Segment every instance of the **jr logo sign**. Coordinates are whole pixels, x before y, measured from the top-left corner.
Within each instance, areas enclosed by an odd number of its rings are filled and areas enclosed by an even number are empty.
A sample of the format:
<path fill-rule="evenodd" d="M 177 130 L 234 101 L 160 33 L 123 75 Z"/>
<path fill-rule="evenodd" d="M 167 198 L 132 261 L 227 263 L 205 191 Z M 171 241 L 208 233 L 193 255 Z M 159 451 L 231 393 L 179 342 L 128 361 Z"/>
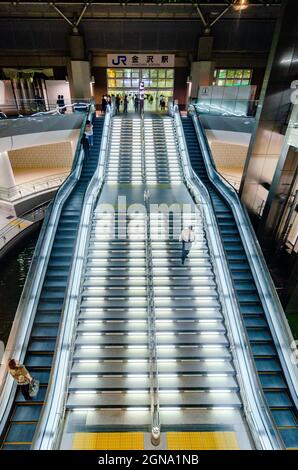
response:
<path fill-rule="evenodd" d="M 112 64 L 116 66 L 123 65 L 125 66 L 127 61 L 127 57 L 124 55 L 118 55 L 116 60 L 114 59 L 112 59 Z"/>

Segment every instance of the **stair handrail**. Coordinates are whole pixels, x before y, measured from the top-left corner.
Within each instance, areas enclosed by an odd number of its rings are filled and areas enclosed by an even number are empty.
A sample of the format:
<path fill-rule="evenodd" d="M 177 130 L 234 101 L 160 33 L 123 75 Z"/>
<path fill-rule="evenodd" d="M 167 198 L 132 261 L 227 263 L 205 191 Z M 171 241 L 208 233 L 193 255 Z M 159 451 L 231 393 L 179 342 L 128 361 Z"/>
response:
<path fill-rule="evenodd" d="M 146 210 L 146 237 L 145 241 L 146 245 L 146 268 L 147 290 L 148 331 L 148 343 L 150 358 L 149 371 L 150 369 L 150 384 L 151 406 L 151 441 L 154 446 L 159 445 L 161 428 L 160 420 L 159 397 L 159 381 L 158 364 L 157 343 L 156 326 L 155 303 L 153 272 L 153 261 L 152 254 L 150 212 L 150 194 L 147 188 L 144 193 L 144 199 Z"/>
<path fill-rule="evenodd" d="M 28 345 L 38 303 L 56 231 L 63 206 L 78 180 L 81 172 L 84 155 L 81 143 L 81 138 L 83 134 L 88 115 L 86 114 L 82 124 L 71 172 L 57 192 L 53 201 L 50 205 L 47 211 L 38 240 L 17 309 L 4 354 L 1 361 L 0 374 L 0 437 L 5 427 L 15 396 L 16 388 L 16 384 L 8 372 L 7 367 L 8 360 L 12 357 L 22 363 L 24 360 Z"/>
<path fill-rule="evenodd" d="M 231 208 L 234 216 L 251 270 L 267 320 L 287 382 L 291 396 L 297 411 L 298 409 L 298 374 L 297 359 L 298 355 L 297 346 L 290 328 L 270 274 L 260 246 L 251 223 L 246 209 L 239 199 L 238 195 L 234 188 L 217 172 L 205 132 L 195 108 L 189 107 L 195 111 L 192 116 L 198 140 L 200 144 L 208 176 L 220 191 L 222 195 Z"/>
<path fill-rule="evenodd" d="M 176 106 L 173 112 L 179 149 L 181 157 L 184 176 L 188 187 L 195 201 L 202 210 L 202 218 L 212 258 L 212 263 L 217 275 L 216 278 L 225 319 L 227 323 L 233 356 L 233 361 L 237 371 L 237 378 L 240 385 L 240 394 L 244 405 L 245 413 L 256 447 L 265 450 L 275 450 L 284 448 L 282 441 L 274 425 L 271 414 L 267 408 L 263 392 L 258 379 L 257 374 L 249 349 L 249 343 L 235 294 L 219 230 L 208 191 L 192 169 L 183 130 L 179 111 Z"/>
<path fill-rule="evenodd" d="M 75 246 L 64 301 L 62 313 L 62 319 L 57 337 L 58 338 L 51 371 L 45 402 L 35 434 L 32 441 L 31 450 L 51 450 L 58 447 L 63 428 L 68 385 L 70 379 L 71 363 L 76 332 L 76 321 L 79 315 L 81 295 L 83 288 L 84 275 L 92 223 L 92 217 L 96 203 L 103 187 L 105 174 L 105 164 L 107 153 L 113 108 L 108 105 L 106 112 L 97 167 L 85 193 L 77 237 L 77 241 Z"/>

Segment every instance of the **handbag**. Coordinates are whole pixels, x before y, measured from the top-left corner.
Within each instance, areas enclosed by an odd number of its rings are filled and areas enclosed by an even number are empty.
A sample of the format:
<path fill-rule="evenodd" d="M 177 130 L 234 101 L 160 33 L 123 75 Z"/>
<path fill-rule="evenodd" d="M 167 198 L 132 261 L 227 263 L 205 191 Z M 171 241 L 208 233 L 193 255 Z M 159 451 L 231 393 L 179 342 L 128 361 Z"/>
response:
<path fill-rule="evenodd" d="M 31 398 L 35 398 L 37 396 L 39 389 L 39 381 L 37 379 L 33 379 L 31 383 L 30 382 L 29 390 L 29 394 Z"/>

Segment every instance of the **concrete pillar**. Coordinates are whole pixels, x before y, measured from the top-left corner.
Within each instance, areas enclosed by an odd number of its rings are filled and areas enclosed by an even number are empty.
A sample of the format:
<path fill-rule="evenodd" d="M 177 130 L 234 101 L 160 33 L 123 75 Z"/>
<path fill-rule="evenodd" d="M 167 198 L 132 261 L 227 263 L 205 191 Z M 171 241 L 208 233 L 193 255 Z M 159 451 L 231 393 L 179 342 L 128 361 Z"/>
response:
<path fill-rule="evenodd" d="M 214 73 L 215 63 L 211 61 L 196 61 L 191 63 L 191 87 L 190 98 L 197 98 L 198 94 L 199 87 L 204 86 L 209 86 L 213 84 Z"/>
<path fill-rule="evenodd" d="M 0 187 L 5 188 L 10 188 L 16 185 L 14 176 L 10 161 L 8 155 L 8 153 L 4 151 L 5 152 L 0 152 Z"/>
<path fill-rule="evenodd" d="M 86 57 L 84 39 L 82 35 L 74 33 L 70 35 L 69 45 L 70 43 L 70 49 L 71 61 L 68 68 L 68 74 L 70 86 L 71 96 L 73 100 L 82 99 L 91 99 L 90 74 L 90 64 Z"/>
<path fill-rule="evenodd" d="M 78 100 L 79 99 L 91 99 L 90 74 L 90 66 L 89 61 L 84 61 L 72 60 L 70 64 L 70 76 L 69 74 L 70 87 L 72 99 Z"/>
<path fill-rule="evenodd" d="M 87 58 L 86 57 L 84 39 L 82 35 L 72 33 L 69 38 L 70 51 L 70 55 L 72 60 L 83 61 Z"/>
<path fill-rule="evenodd" d="M 199 40 L 197 56 L 197 60 L 200 61 L 210 61 L 212 56 L 213 45 L 214 39 L 212 36 L 201 36 Z"/>
<path fill-rule="evenodd" d="M 256 124 L 249 148 L 240 189 L 241 199 L 254 219 L 260 241 L 268 246 L 273 232 L 271 225 L 279 216 L 277 212 L 276 198 L 280 197 L 281 190 L 279 184 L 281 174 L 288 151 L 288 144 L 283 131 L 292 106 L 292 94 L 291 83 L 298 78 L 298 70 L 297 53 L 294 46 L 298 39 L 297 23 L 298 19 L 297 0 L 289 0 L 283 4 L 276 27 L 271 51 L 268 62 L 256 116 Z"/>
<path fill-rule="evenodd" d="M 198 90 L 200 86 L 209 86 L 213 84 L 214 72 L 215 67 L 215 63 L 211 61 L 212 55 L 213 44 L 214 38 L 211 36 L 202 36 L 199 40 L 197 55 L 197 61 L 192 62 L 191 69 L 191 82 L 192 82 L 190 94 L 190 98 L 197 98 L 198 94 Z"/>

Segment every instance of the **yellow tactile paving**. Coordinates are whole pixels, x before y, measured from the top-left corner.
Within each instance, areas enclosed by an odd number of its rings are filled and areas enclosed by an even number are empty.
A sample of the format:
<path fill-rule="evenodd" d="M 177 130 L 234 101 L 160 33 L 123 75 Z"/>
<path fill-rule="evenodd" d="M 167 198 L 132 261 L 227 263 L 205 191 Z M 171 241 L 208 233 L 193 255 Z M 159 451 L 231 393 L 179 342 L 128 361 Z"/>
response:
<path fill-rule="evenodd" d="M 144 450 L 144 434 L 139 432 L 134 432 L 128 433 L 122 432 L 106 433 L 76 433 L 74 437 L 73 444 L 73 449 L 80 450 Z"/>
<path fill-rule="evenodd" d="M 20 221 L 20 219 L 16 220 L 10 221 L 8 225 L 13 226 L 11 227 L 17 226 L 21 229 L 28 227 L 30 224 L 31 226 L 31 222 L 27 221 Z"/>
<path fill-rule="evenodd" d="M 167 449 L 170 450 L 238 450 L 239 448 L 236 436 L 234 432 L 167 432 Z"/>

